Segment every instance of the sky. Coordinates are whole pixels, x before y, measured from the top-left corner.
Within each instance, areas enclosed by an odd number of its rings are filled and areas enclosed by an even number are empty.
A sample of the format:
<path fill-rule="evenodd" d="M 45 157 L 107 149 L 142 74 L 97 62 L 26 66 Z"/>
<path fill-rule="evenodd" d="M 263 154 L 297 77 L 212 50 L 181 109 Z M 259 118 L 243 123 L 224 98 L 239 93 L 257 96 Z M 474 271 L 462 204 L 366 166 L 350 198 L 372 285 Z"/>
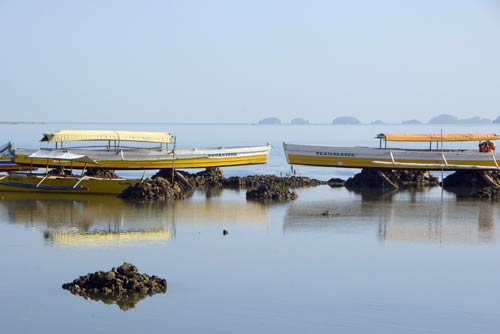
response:
<path fill-rule="evenodd" d="M 500 115 L 500 0 L 408 0 L 298 1 L 290 0 L 212 1 L 111 1 L 0 0 L 0 121 L 182 122 L 253 123 L 265 117 L 277 117 L 286 122 L 299 116 L 316 123 L 330 123 L 335 117 L 351 115 L 366 123 L 376 119 L 390 122 L 417 119 L 423 121 L 444 113 L 463 118 L 477 116 L 494 119 Z"/>

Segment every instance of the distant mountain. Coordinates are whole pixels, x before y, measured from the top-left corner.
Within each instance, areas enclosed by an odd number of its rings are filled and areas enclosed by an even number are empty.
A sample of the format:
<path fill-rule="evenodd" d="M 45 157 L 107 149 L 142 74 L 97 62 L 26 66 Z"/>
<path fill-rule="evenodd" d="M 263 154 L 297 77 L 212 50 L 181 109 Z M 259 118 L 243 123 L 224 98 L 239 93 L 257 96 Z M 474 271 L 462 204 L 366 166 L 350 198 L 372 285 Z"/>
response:
<path fill-rule="evenodd" d="M 369 123 L 372 125 L 382 125 L 386 123 L 381 120 L 376 120 Z"/>
<path fill-rule="evenodd" d="M 500 116 L 499 116 L 492 122 L 495 124 L 500 124 Z"/>
<path fill-rule="evenodd" d="M 357 118 L 349 116 L 342 116 L 334 119 L 333 118 L 332 124 L 339 125 L 352 125 L 361 124 L 361 123 Z"/>
<path fill-rule="evenodd" d="M 309 120 L 307 120 L 303 118 L 295 118 L 291 120 L 291 124 L 296 125 L 305 125 L 310 124 Z"/>
<path fill-rule="evenodd" d="M 269 117 L 271 118 L 266 118 L 259 121 L 258 124 L 269 125 L 278 125 L 282 123 L 283 122 L 279 119 L 274 117 Z"/>
<path fill-rule="evenodd" d="M 406 120 L 401 122 L 402 125 L 413 125 L 422 124 L 422 122 L 418 120 L 414 119 L 410 120 Z"/>
<path fill-rule="evenodd" d="M 474 117 L 470 117 L 472 118 L 461 119 L 457 122 L 460 124 L 491 124 L 491 120 L 486 118 Z"/>
<path fill-rule="evenodd" d="M 429 124 L 457 124 L 459 120 L 458 119 L 457 117 L 450 115 L 446 114 L 442 114 L 433 118 L 429 121 Z"/>

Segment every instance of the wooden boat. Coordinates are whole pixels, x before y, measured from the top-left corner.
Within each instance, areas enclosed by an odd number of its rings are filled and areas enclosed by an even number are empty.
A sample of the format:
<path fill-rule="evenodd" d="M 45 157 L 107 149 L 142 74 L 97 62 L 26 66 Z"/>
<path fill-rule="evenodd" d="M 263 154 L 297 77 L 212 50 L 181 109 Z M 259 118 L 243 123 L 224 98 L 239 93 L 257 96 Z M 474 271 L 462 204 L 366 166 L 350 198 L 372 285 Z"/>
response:
<path fill-rule="evenodd" d="M 500 153 L 496 153 L 492 150 L 484 152 L 477 150 L 461 150 L 443 149 L 443 142 L 458 142 L 475 141 L 484 146 L 484 142 L 491 147 L 491 140 L 500 140 L 500 135 L 492 134 L 380 134 L 375 137 L 380 140 L 379 148 L 359 147 L 348 147 L 324 145 L 302 145 L 283 143 L 286 157 L 289 164 L 346 168 L 376 168 L 401 169 L 448 170 L 471 169 L 486 170 L 494 170 L 499 169 Z M 388 142 L 429 142 L 429 149 L 413 149 L 391 148 L 386 147 Z"/>
<path fill-rule="evenodd" d="M 29 170 L 29 167 L 16 164 L 14 160 L 14 156 L 12 150 L 12 144 L 9 142 L 0 147 L 0 172 L 8 172 L 24 170 Z"/>
<path fill-rule="evenodd" d="M 69 175 L 53 175 L 48 172 L 49 164 L 46 164 L 46 174 L 22 173 L 12 173 L 8 175 L 0 176 L 0 191 L 30 192 L 53 193 L 92 194 L 118 195 L 129 186 L 139 182 L 139 180 L 131 180 L 120 178 L 102 178 L 83 175 L 84 169 L 81 176 Z M 52 152 L 48 151 L 45 156 L 37 152 L 36 156 L 41 159 L 49 160 L 54 163 L 52 165 L 59 166 L 67 163 L 69 164 L 80 163 L 85 166 L 89 165 L 96 166 L 98 165 L 95 161 L 86 156 L 69 153 Z"/>
<path fill-rule="evenodd" d="M 263 164 L 267 162 L 270 149 L 270 145 L 245 147 L 233 147 L 178 149 L 175 144 L 175 137 L 168 133 L 150 132 L 116 131 L 60 131 L 43 135 L 42 142 L 55 143 L 57 147 L 52 151 L 63 152 L 69 152 L 74 154 L 87 156 L 99 163 L 99 168 L 115 170 L 138 170 L 172 168 L 180 169 L 218 167 L 257 164 Z M 36 167 L 45 167 L 48 161 L 32 156 L 37 150 L 17 149 L 15 153 L 15 162 L 20 165 Z M 63 148 L 64 143 L 76 141 L 97 142 L 104 142 L 107 144 L 102 146 Z M 133 142 L 156 143 L 160 146 L 152 148 L 127 147 L 122 145 L 123 142 Z M 74 161 L 72 163 L 68 161 L 62 163 L 63 167 L 84 168 L 84 163 Z"/>

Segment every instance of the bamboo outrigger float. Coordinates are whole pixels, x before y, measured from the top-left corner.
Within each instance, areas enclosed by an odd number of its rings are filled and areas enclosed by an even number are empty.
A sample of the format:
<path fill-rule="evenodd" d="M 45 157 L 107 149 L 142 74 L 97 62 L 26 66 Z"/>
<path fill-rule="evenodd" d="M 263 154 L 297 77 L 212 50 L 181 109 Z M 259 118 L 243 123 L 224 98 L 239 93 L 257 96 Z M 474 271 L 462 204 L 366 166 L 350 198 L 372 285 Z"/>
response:
<path fill-rule="evenodd" d="M 30 192 L 51 193 L 95 194 L 118 195 L 126 188 L 140 181 L 120 178 L 102 178 L 83 175 L 88 165 L 94 166 L 98 166 L 97 162 L 87 156 L 65 152 L 51 151 L 38 151 L 29 156 L 30 159 L 37 159 L 45 161 L 45 174 L 37 174 L 29 172 L 19 173 L 14 173 L 7 175 L 0 176 L 0 191 Z M 50 174 L 49 168 L 55 167 L 57 168 L 68 165 L 71 167 L 77 164 L 83 165 L 83 169 L 80 176 L 72 175 L 72 168 L 69 171 L 71 175 L 66 175 L 62 169 L 63 175 Z"/>
<path fill-rule="evenodd" d="M 434 170 L 495 170 L 500 169 L 500 153 L 495 153 L 492 140 L 500 140 L 500 135 L 492 134 L 379 134 L 374 138 L 379 139 L 379 148 L 330 146 L 324 145 L 302 145 L 283 143 L 285 153 L 289 164 L 346 168 L 409 169 Z M 443 149 L 443 143 L 475 141 L 482 145 L 480 150 Z M 392 148 L 387 147 L 388 142 L 429 142 L 429 149 L 414 149 Z"/>
<path fill-rule="evenodd" d="M 267 162 L 271 145 L 246 147 L 177 149 L 175 137 L 166 132 L 146 132 L 124 131 L 92 130 L 64 130 L 56 132 L 44 134 L 40 142 L 54 143 L 56 148 L 51 151 L 62 152 L 69 152 L 75 154 L 87 156 L 99 163 L 99 168 L 114 170 L 138 170 L 172 168 L 181 169 L 218 167 L 257 164 L 263 164 Z M 46 162 L 32 155 L 37 150 L 17 149 L 15 153 L 15 160 L 17 164 L 35 167 L 44 167 Z M 75 142 L 104 142 L 106 145 L 65 148 L 64 143 Z M 122 146 L 123 142 L 133 142 L 154 143 L 159 146 L 146 148 Z M 85 167 L 82 162 L 74 161 L 71 167 L 79 169 Z M 70 167 L 70 162 L 63 162 L 61 166 Z"/>

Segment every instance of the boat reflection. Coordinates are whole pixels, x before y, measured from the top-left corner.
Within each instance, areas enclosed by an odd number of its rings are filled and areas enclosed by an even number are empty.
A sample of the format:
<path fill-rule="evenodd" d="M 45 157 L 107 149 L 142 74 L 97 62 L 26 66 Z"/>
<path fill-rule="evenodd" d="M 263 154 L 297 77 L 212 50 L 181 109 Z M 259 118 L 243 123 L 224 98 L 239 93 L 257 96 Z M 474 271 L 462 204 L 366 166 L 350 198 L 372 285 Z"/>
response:
<path fill-rule="evenodd" d="M 296 233 L 372 233 L 383 242 L 419 242 L 442 243 L 496 243 L 499 237 L 495 228 L 499 207 L 491 202 L 446 200 L 446 201 L 423 199 L 417 195 L 409 193 L 389 202 L 385 199 L 365 201 L 361 200 L 347 201 L 336 203 L 332 201 L 320 201 L 309 203 L 295 202 L 288 207 L 284 220 L 283 229 L 285 234 Z M 327 210 L 331 210 L 332 215 L 326 216 L 321 215 Z"/>
<path fill-rule="evenodd" d="M 28 228 L 40 231 L 47 242 L 65 246 L 95 246 L 124 245 L 148 242 L 162 242 L 176 238 L 176 226 L 184 224 L 213 224 L 229 226 L 240 225 L 247 227 L 266 227 L 269 223 L 268 210 L 267 206 L 243 201 L 227 201 L 216 198 L 207 199 L 201 196 L 171 203 L 135 203 L 108 196 L 45 194 L 37 194 L 9 193 L 0 193 L 0 223 L 21 224 Z"/>

